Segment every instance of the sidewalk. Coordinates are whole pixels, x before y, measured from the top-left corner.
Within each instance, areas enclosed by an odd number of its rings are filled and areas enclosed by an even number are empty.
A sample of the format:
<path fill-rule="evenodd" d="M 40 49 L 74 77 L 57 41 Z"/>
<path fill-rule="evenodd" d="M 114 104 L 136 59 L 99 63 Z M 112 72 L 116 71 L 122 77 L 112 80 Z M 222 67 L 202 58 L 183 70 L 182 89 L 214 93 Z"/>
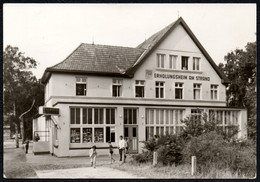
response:
<path fill-rule="evenodd" d="M 28 154 L 25 154 L 22 143 L 19 148 L 15 148 L 15 142 L 9 142 L 4 144 L 4 160 L 6 165 L 4 165 L 4 171 L 8 172 L 6 174 L 7 178 L 10 178 L 10 174 L 12 178 L 66 178 L 125 178 L 141 178 L 126 172 L 111 168 L 110 165 L 120 165 L 119 160 L 119 155 L 115 155 L 114 158 L 117 161 L 113 164 L 110 164 L 110 160 L 108 156 L 98 156 L 96 168 L 90 167 L 90 161 L 89 157 L 68 157 L 60 158 L 53 156 L 50 154 L 34 155 L 32 152 L 32 147 L 31 142 L 29 149 Z M 22 168 L 26 167 L 26 171 Z M 29 172 L 27 172 L 29 168 Z"/>
<path fill-rule="evenodd" d="M 73 178 L 71 179 L 80 178 L 100 178 L 104 179 L 104 178 L 108 179 L 115 178 L 122 178 L 126 179 L 133 178 L 140 178 L 136 176 L 123 171 L 121 171 L 107 167 L 104 167 L 100 166 L 102 167 L 92 168 L 94 167 L 76 168 L 68 169 L 48 170 L 41 170 L 37 171 L 36 169 L 36 173 L 39 178 Z"/>

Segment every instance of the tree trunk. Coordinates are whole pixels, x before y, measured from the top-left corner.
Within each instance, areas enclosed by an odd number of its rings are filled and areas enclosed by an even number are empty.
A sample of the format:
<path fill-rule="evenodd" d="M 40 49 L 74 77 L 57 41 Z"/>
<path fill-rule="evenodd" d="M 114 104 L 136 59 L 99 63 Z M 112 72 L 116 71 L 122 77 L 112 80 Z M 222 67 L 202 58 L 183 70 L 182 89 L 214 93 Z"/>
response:
<path fill-rule="evenodd" d="M 18 131 L 18 125 L 16 120 L 15 122 L 15 134 L 16 148 L 19 148 L 19 144 Z M 16 116 L 16 111 L 15 104 L 14 102 L 13 107 L 14 116 Z"/>
<path fill-rule="evenodd" d="M 25 140 L 24 132 L 25 134 L 24 129 L 24 123 L 23 118 L 21 122 L 20 120 L 20 128 L 22 141 L 23 143 Z"/>

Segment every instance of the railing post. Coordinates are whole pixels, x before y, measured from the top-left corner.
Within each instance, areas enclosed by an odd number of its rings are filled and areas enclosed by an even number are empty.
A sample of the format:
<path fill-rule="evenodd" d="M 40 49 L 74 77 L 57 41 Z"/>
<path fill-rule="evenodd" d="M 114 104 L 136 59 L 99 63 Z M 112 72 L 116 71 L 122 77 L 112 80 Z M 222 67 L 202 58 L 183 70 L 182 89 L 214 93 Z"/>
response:
<path fill-rule="evenodd" d="M 154 167 L 157 163 L 157 154 L 158 156 L 157 152 L 153 152 L 153 165 Z"/>
<path fill-rule="evenodd" d="M 192 156 L 191 161 L 191 175 L 195 175 L 196 171 L 197 164 L 196 157 L 197 156 Z"/>

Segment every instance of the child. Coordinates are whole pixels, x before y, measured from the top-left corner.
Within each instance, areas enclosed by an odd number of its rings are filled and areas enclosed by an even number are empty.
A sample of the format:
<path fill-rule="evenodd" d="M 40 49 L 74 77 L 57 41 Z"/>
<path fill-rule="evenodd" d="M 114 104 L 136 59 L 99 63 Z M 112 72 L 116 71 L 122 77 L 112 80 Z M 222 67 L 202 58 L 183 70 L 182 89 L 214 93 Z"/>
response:
<path fill-rule="evenodd" d="M 97 158 L 96 146 L 95 145 L 93 146 L 92 147 L 89 152 L 89 154 L 91 161 L 91 168 L 94 164 L 94 168 L 96 168 L 96 156 Z"/>
<path fill-rule="evenodd" d="M 107 142 L 109 143 L 109 152 L 110 160 L 111 160 L 110 162 L 111 164 L 116 161 L 114 160 L 113 155 L 113 147 L 111 143 L 111 141 Z"/>

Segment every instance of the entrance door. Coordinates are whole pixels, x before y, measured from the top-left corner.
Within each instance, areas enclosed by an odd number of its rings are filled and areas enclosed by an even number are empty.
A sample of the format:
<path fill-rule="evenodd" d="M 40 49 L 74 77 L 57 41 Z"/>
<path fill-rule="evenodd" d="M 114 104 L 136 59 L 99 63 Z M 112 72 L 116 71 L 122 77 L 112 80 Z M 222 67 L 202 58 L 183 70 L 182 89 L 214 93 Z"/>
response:
<path fill-rule="evenodd" d="M 128 139 L 128 143 L 129 147 L 128 146 L 129 150 L 128 148 L 129 153 L 138 153 L 138 126 L 136 125 L 124 125 L 124 137 Z"/>

